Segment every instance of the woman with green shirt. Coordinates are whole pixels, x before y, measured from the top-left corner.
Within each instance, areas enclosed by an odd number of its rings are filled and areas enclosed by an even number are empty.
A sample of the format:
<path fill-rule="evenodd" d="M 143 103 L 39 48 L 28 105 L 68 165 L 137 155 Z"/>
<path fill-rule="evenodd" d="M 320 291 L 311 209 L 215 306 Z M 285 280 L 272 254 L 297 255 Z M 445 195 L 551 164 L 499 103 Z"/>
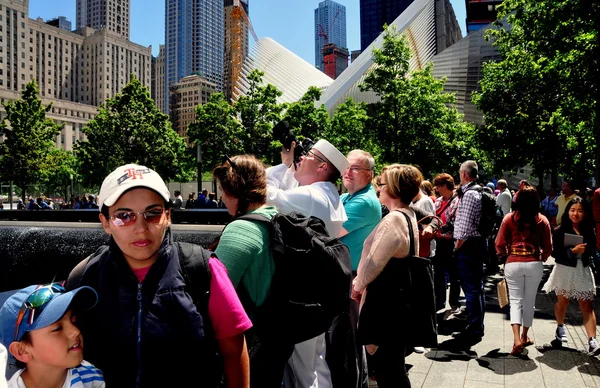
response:
<path fill-rule="evenodd" d="M 276 338 L 268 338 L 254 322 L 253 313 L 256 307 L 262 306 L 268 294 L 275 268 L 271 250 L 269 224 L 236 218 L 249 213 L 253 213 L 272 218 L 277 212 L 276 207 L 266 206 L 267 181 L 265 168 L 262 162 L 252 155 L 243 155 L 230 158 L 225 156 L 225 161 L 214 169 L 213 176 L 217 181 L 222 194 L 222 199 L 229 212 L 234 218 L 224 229 L 215 252 L 228 271 L 229 276 L 249 317 L 253 320 L 254 326 L 247 334 L 250 358 L 250 387 L 262 388 L 281 387 L 284 368 L 293 350 L 293 346 L 283 344 Z M 261 333 L 260 338 L 256 333 Z"/>

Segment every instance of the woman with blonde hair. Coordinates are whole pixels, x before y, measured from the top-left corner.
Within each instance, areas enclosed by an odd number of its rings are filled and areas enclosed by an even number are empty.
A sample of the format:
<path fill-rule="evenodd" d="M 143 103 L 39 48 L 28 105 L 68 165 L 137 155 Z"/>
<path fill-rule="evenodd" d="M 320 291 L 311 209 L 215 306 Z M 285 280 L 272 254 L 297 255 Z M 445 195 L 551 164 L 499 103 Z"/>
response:
<path fill-rule="evenodd" d="M 353 282 L 352 298 L 361 303 L 361 314 L 359 320 L 359 334 L 375 364 L 375 377 L 380 388 L 395 387 L 411 387 L 405 368 L 405 351 L 407 344 L 406 332 L 399 328 L 393 316 L 398 313 L 391 306 L 397 305 L 399 301 L 395 298 L 399 290 L 398 283 L 394 278 L 397 261 L 409 256 L 411 245 L 416 253 L 419 248 L 417 222 L 414 212 L 409 206 L 418 192 L 423 178 L 418 169 L 410 165 L 393 164 L 383 169 L 378 189 L 380 201 L 391 211 L 381 221 L 365 241 L 363 250 L 356 277 Z M 368 297 L 370 286 L 393 291 L 374 294 L 379 301 Z M 389 319 L 381 319 L 385 314 L 391 314 Z"/>

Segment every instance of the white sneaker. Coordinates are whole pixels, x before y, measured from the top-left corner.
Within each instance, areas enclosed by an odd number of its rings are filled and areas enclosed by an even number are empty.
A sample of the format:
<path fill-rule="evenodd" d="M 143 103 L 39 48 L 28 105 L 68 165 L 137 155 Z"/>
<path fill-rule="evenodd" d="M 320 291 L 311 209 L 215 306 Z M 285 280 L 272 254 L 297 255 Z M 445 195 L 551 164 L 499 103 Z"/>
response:
<path fill-rule="evenodd" d="M 567 338 L 566 328 L 563 326 L 565 325 L 558 325 L 556 331 L 556 339 L 564 343 L 568 342 L 568 336 Z"/>
<path fill-rule="evenodd" d="M 425 351 L 424 347 L 414 347 L 414 352 L 419 354 L 423 354 Z"/>
<path fill-rule="evenodd" d="M 589 347 L 588 354 L 593 357 L 598 355 L 599 353 L 600 355 L 600 346 L 596 338 L 592 337 L 589 341 Z"/>

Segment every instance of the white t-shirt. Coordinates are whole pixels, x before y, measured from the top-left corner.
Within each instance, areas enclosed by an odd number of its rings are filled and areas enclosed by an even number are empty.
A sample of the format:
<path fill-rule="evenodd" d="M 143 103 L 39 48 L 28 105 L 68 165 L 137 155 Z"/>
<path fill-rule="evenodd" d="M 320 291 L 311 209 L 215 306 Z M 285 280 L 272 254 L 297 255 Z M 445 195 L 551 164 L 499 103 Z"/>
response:
<path fill-rule="evenodd" d="M 512 197 L 509 190 L 505 189 L 501 192 L 500 192 L 496 199 L 496 206 L 501 208 L 503 215 L 504 216 L 508 214 L 510 212 L 511 208 L 512 201 Z"/>
<path fill-rule="evenodd" d="M 7 351 L 5 347 L 0 343 L 0 388 L 5 388 L 7 387 L 7 383 L 6 381 L 4 372 L 6 371 L 7 357 Z"/>
<path fill-rule="evenodd" d="M 83 361 L 79 366 L 69 369 L 67 376 L 62 388 L 105 388 L 105 384 L 102 372 L 87 361 Z M 12 377 L 8 383 L 8 388 L 27 388 L 21 376 L 21 375 L 25 369 L 19 369 Z"/>
<path fill-rule="evenodd" d="M 436 214 L 435 210 L 435 206 L 433 200 L 428 196 L 424 193 L 422 193 L 421 198 L 418 200 L 412 203 L 412 207 L 413 206 L 431 215 L 435 215 Z M 436 240 L 435 238 L 430 241 L 430 257 L 435 256 L 436 248 Z"/>
<path fill-rule="evenodd" d="M 330 182 L 316 182 L 310 185 L 302 186 L 298 186 L 298 182 L 293 176 L 293 172 L 284 164 L 267 168 L 267 204 L 273 206 L 277 207 L 278 211 L 285 214 L 295 211 L 307 216 L 313 216 L 322 220 L 330 236 L 334 237 L 338 237 L 341 231 L 343 222 L 347 221 L 347 216 L 339 195 L 335 186 Z"/>

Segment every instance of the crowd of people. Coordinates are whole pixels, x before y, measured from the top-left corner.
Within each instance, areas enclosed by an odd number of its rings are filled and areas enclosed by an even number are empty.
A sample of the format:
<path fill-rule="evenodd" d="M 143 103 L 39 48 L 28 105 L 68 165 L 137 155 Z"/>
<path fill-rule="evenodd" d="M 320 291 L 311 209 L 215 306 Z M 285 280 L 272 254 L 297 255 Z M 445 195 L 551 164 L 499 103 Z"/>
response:
<path fill-rule="evenodd" d="M 453 345 L 466 349 L 481 341 L 485 333 L 484 268 L 497 265 L 489 256 L 490 248 L 503 266 L 510 297 L 510 316 L 514 337 L 513 355 L 533 343 L 527 333 L 532 328 L 535 297 L 542 278 L 543 262 L 552 255 L 557 262 L 543 290 L 556 293 L 556 339 L 568 342 L 563 323 L 568 299 L 576 299 L 583 313 L 591 357 L 600 353 L 592 304 L 595 294 L 595 282 L 591 268 L 598 250 L 591 202 L 570 191 L 570 181 L 563 184 L 561 197 L 550 196 L 541 201 L 535 188 L 522 181 L 517 193 L 511 193 L 505 180 L 480 186 L 476 161 L 465 161 L 457 170 L 439 174 L 430 183 L 414 165 L 387 164 L 376 177 L 374 156 L 360 149 L 345 155 L 323 138 L 294 163 L 295 143 L 281 151 L 282 164 L 267 168 L 253 155 L 226 156 L 213 172 L 225 207 L 233 219 L 208 251 L 191 245 L 191 252 L 172 239 L 171 208 L 219 206 L 214 193 L 202 192 L 196 200 L 193 192 L 185 204 L 180 191 L 174 191 L 174 200 L 161 177 L 150 168 L 133 164 L 121 166 L 105 178 L 97 199 L 102 226 L 110 241 L 80 263 L 71 273 L 65 284 L 34 285 L 18 291 L 0 308 L 0 362 L 8 355 L 21 369 L 9 378 L 8 387 L 34 387 L 41 381 L 72 387 L 104 387 L 191 386 L 202 380 L 204 386 L 272 388 L 343 387 L 367 388 L 369 378 L 374 378 L 380 387 L 411 387 L 404 360 L 407 353 L 420 352 L 437 340 L 436 320 L 444 314 L 465 322 L 462 330 L 453 334 Z M 321 219 L 329 235 L 338 238 L 348 247 L 353 281 L 347 293 L 348 307 L 331 324 L 330 329 L 297 344 L 269 333 L 256 318 L 258 309 L 267 301 L 276 268 L 269 225 L 242 217 L 253 213 L 267 219 L 293 212 Z M 422 292 L 407 301 L 406 286 L 397 280 L 408 264 L 427 258 Z M 499 228 L 496 236 L 481 235 L 483 189 L 495 194 Z M 421 306 L 409 320 L 394 320 L 411 303 Z M 429 322 L 406 336 L 413 321 Z M 336 184 L 341 179 L 346 192 L 341 195 Z M 464 292 L 465 306 L 461 306 L 460 292 Z"/>

